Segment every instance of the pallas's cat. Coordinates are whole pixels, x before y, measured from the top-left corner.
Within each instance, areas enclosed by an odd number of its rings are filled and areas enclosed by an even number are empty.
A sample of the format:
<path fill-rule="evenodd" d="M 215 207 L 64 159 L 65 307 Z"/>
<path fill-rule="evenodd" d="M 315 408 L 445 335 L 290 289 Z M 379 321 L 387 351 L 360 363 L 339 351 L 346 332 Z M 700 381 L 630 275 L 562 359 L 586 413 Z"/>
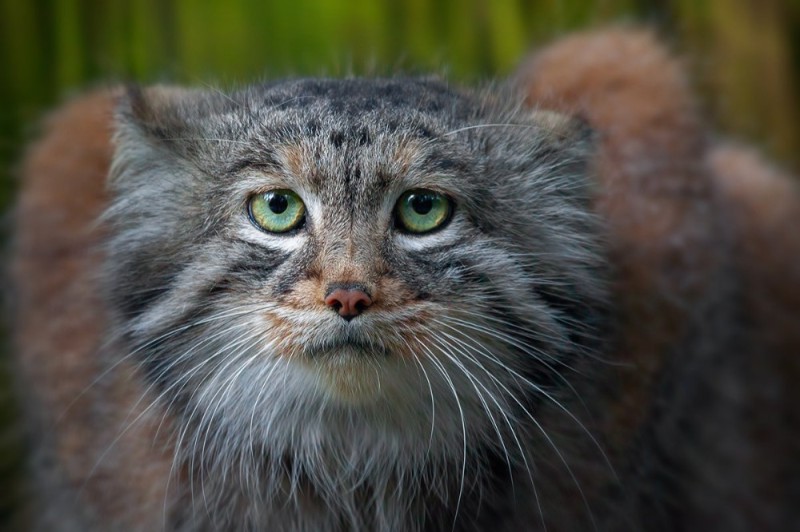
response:
<path fill-rule="evenodd" d="M 792 523 L 790 445 L 797 412 L 789 398 L 797 336 L 797 234 L 785 228 L 800 210 L 793 185 L 744 151 L 711 145 L 677 64 L 645 33 L 610 32 L 567 39 L 533 58 L 513 81 L 475 92 L 430 79 L 291 80 L 226 92 L 157 87 L 90 95 L 57 114 L 25 163 L 15 239 L 16 343 L 35 443 L 37 517 L 44 528 L 174 530 L 509 530 L 776 528 Z"/>

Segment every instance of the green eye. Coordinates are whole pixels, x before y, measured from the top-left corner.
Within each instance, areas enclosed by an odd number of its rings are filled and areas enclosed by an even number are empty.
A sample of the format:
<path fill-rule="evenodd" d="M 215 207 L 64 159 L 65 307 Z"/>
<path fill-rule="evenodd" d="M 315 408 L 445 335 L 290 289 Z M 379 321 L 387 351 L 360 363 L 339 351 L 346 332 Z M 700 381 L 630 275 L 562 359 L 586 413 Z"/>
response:
<path fill-rule="evenodd" d="M 440 227 L 449 220 L 452 209 L 452 202 L 444 195 L 430 190 L 422 189 L 414 189 L 406 192 L 400 197 L 395 209 L 395 215 L 398 226 L 404 231 L 412 233 L 424 233 L 432 231 Z"/>
<path fill-rule="evenodd" d="M 250 218 L 256 225 L 266 231 L 277 233 L 282 233 L 300 227 L 305 219 L 305 206 L 297 194 L 289 190 L 274 190 L 254 195 L 249 200 L 248 207 Z"/>

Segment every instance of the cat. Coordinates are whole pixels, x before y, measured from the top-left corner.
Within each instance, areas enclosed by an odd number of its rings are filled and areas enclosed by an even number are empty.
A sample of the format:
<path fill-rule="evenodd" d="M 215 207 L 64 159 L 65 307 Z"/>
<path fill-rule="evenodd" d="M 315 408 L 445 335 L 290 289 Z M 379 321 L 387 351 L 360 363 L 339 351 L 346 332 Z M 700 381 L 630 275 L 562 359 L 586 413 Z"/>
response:
<path fill-rule="evenodd" d="M 568 37 L 533 55 L 509 81 L 474 91 L 431 78 L 285 80 L 228 92 L 160 86 L 94 93 L 74 101 L 53 116 L 23 165 L 13 260 L 16 354 L 33 436 L 34 511 L 38 528 L 68 530 L 565 530 L 786 529 L 798 525 L 797 398 L 800 291 L 800 238 L 791 225 L 800 212 L 796 185 L 747 149 L 716 142 L 704 126 L 681 67 L 648 31 L 614 29 Z"/>

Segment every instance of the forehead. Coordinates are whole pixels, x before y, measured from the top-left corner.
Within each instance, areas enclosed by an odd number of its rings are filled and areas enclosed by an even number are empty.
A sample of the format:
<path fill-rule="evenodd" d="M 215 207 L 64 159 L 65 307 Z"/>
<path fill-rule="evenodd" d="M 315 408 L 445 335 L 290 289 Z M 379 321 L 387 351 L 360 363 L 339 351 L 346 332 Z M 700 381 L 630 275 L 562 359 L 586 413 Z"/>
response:
<path fill-rule="evenodd" d="M 474 119 L 475 107 L 469 96 L 451 91 L 441 83 L 416 80 L 301 80 L 276 85 L 251 88 L 245 95 L 250 113 L 246 156 L 243 160 L 276 172 L 289 174 L 315 193 L 341 197 L 343 191 L 369 199 L 389 187 L 401 177 L 408 179 L 422 178 L 427 174 L 447 174 L 466 164 L 467 151 L 459 150 L 447 133 Z"/>
<path fill-rule="evenodd" d="M 466 113 L 469 107 L 467 95 L 453 90 L 442 82 L 411 79 L 360 79 L 342 80 L 306 79 L 252 87 L 247 92 L 247 99 L 253 104 L 268 110 L 292 110 L 312 116 L 347 117 L 352 119 L 381 117 L 396 118 L 410 114 L 441 118 L 452 117 Z"/>

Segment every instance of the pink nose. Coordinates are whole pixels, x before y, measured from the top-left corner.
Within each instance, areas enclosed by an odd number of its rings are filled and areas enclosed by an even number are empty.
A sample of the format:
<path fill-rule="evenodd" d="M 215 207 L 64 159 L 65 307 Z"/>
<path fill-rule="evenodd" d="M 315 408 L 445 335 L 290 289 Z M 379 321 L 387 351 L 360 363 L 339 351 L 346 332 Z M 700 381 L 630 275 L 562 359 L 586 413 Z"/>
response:
<path fill-rule="evenodd" d="M 349 321 L 363 312 L 372 304 L 372 300 L 366 292 L 358 288 L 350 287 L 336 288 L 330 292 L 325 298 L 324 302 L 346 320 Z"/>

